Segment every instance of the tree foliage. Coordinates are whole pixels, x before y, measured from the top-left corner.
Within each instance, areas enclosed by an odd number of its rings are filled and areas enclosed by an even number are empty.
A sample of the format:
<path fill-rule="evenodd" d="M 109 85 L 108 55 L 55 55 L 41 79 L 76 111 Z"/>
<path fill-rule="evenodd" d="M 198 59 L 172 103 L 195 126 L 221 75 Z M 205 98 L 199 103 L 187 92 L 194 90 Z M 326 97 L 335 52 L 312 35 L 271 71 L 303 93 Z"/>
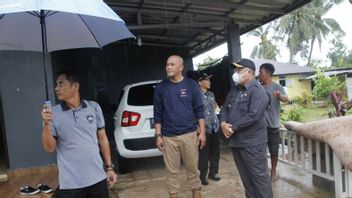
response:
<path fill-rule="evenodd" d="M 320 59 L 311 59 L 309 67 L 314 68 L 322 68 L 323 61 Z"/>
<path fill-rule="evenodd" d="M 250 56 L 252 58 L 258 58 L 272 60 L 276 60 L 276 57 L 279 52 L 278 47 L 271 41 L 275 39 L 277 40 L 278 38 L 273 37 L 269 38 L 269 33 L 272 28 L 272 26 L 271 25 L 267 25 L 265 29 L 261 26 L 258 28 L 250 32 L 250 35 L 260 38 L 261 42 L 253 48 L 252 52 Z"/>
<path fill-rule="evenodd" d="M 318 69 L 316 74 L 315 85 L 313 92 L 314 96 L 317 98 L 323 99 L 327 99 L 330 95 L 330 94 L 335 92 L 337 93 L 341 93 L 346 89 L 346 85 L 345 81 L 339 79 L 338 76 L 333 76 L 331 77 L 325 76 L 324 72 L 319 69 Z"/>
<path fill-rule="evenodd" d="M 309 33 L 309 29 L 310 25 L 308 21 L 306 20 L 309 12 L 306 7 L 306 6 L 294 11 L 287 15 L 281 18 L 280 23 L 279 21 L 280 27 L 280 31 L 279 31 L 286 39 L 286 46 L 288 47 L 290 55 L 289 58 L 289 62 L 293 64 L 294 58 L 294 57 L 303 47 L 304 42 L 307 40 Z"/>
<path fill-rule="evenodd" d="M 330 51 L 327 56 L 331 61 L 331 66 L 339 68 L 347 67 L 351 67 L 352 65 L 352 50 L 348 50 L 346 46 L 343 42 L 341 38 L 341 36 L 337 37 L 329 42 L 334 46 L 330 48 Z"/>
<path fill-rule="evenodd" d="M 311 41 L 310 47 L 310 51 L 309 56 L 307 61 L 307 65 L 309 66 L 315 41 L 318 41 L 319 47 L 319 49 L 321 49 L 321 45 L 323 41 L 323 40 L 329 33 L 340 34 L 345 34 L 341 28 L 337 21 L 331 18 L 324 18 L 324 15 L 337 3 L 339 3 L 343 0 L 313 0 L 313 1 L 310 5 L 310 9 L 312 13 L 312 17 L 309 17 L 311 24 L 310 43 Z"/>
<path fill-rule="evenodd" d="M 288 114 L 287 119 L 290 120 L 294 121 L 301 122 L 304 120 L 304 115 L 303 108 L 298 106 L 296 106 L 288 112 Z"/>
<path fill-rule="evenodd" d="M 297 10 L 296 10 L 285 16 L 280 20 L 280 33 L 286 36 L 286 46 L 289 48 L 290 58 L 289 62 L 292 63 L 297 53 L 300 52 L 301 57 L 307 58 L 307 64 L 309 67 L 315 41 L 316 42 L 317 40 L 320 48 L 323 40 L 327 35 L 331 33 L 344 34 L 338 23 L 332 18 L 324 18 L 324 15 L 336 4 L 342 2 L 342 0 L 313 0 L 311 3 Z"/>
<path fill-rule="evenodd" d="M 220 62 L 222 60 L 220 59 L 216 59 L 209 56 L 203 60 L 203 62 L 198 64 L 197 67 L 198 65 L 198 70 L 203 70 Z"/>

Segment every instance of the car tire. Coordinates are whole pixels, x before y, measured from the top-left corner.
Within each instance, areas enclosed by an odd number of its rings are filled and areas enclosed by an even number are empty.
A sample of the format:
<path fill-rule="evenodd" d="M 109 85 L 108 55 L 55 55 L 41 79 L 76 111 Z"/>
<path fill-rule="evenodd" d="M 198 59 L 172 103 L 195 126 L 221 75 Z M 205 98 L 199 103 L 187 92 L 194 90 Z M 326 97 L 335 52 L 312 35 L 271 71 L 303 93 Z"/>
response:
<path fill-rule="evenodd" d="M 121 174 L 125 174 L 130 172 L 130 170 L 129 159 L 122 157 L 118 152 L 117 159 L 117 169 L 120 175 Z"/>

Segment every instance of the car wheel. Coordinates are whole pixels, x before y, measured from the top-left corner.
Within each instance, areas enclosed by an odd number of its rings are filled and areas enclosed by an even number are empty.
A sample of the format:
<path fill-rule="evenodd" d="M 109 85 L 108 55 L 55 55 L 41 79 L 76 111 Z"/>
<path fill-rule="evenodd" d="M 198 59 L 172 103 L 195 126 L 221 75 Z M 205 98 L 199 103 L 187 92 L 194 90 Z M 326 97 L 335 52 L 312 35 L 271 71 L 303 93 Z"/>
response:
<path fill-rule="evenodd" d="M 117 168 L 119 173 L 121 174 L 125 174 L 129 172 L 130 172 L 129 159 L 122 157 L 118 152 L 117 158 L 118 156 L 117 161 Z"/>

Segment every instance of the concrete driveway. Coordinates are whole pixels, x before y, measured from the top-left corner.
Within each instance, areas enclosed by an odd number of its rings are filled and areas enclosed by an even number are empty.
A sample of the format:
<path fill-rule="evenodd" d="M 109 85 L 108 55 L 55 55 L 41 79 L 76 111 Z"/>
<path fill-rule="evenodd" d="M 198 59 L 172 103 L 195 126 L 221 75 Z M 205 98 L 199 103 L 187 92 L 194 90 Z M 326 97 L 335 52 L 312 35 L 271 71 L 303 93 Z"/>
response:
<path fill-rule="evenodd" d="M 127 174 L 119 175 L 119 180 L 117 185 L 110 189 L 110 196 L 114 198 L 135 198 L 139 197 L 148 198 L 167 198 L 168 196 L 166 184 L 166 173 L 163 162 L 162 157 L 157 157 L 155 158 L 151 158 L 134 160 L 132 164 L 132 172 Z M 280 179 L 273 184 L 274 197 L 281 198 L 329 198 L 334 196 L 333 192 L 329 192 L 323 189 L 313 186 L 312 181 L 312 176 L 304 171 L 296 169 L 290 166 L 279 163 L 278 171 Z M 216 182 L 209 180 L 209 186 L 202 186 L 202 192 L 203 198 L 245 198 L 245 192 L 237 169 L 234 162 L 230 149 L 225 146 L 221 146 L 221 154 L 219 175 L 222 179 L 220 181 Z M 191 197 L 191 192 L 187 187 L 185 179 L 181 186 L 180 197 L 189 198 Z M 184 168 L 181 173 L 183 178 L 187 178 Z"/>

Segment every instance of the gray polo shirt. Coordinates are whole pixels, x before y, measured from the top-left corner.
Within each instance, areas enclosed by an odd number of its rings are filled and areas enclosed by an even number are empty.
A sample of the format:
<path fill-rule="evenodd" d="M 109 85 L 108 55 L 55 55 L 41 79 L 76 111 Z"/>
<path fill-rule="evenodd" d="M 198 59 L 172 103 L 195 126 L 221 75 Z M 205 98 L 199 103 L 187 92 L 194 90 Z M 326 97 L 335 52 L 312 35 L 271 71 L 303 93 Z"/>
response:
<path fill-rule="evenodd" d="M 102 112 L 100 107 L 96 102 L 90 101 L 82 100 L 81 105 L 78 109 L 72 110 L 64 103 L 57 105 L 52 108 L 53 114 L 53 120 L 51 126 L 53 135 L 57 141 L 56 149 L 57 155 L 57 161 L 59 173 L 59 179 L 60 189 L 73 189 L 86 187 L 94 184 L 106 178 L 106 174 L 103 167 L 103 162 L 99 152 L 99 147 L 98 143 L 97 130 L 104 128 L 105 124 Z"/>
<path fill-rule="evenodd" d="M 264 112 L 268 104 L 269 99 L 263 87 L 255 79 L 243 86 L 236 86 L 232 88 L 226 98 L 225 102 L 222 107 L 221 112 L 220 121 L 223 122 L 224 121 L 228 123 L 232 124 L 232 128 L 235 133 L 230 137 L 229 146 L 234 148 L 239 147 L 246 147 L 258 145 L 263 144 L 267 142 L 267 126 L 264 114 Z"/>
<path fill-rule="evenodd" d="M 265 85 L 263 86 L 267 93 L 269 97 L 269 104 L 265 112 L 266 122 L 267 120 L 268 127 L 273 128 L 280 128 L 280 101 L 278 97 L 274 96 L 273 97 L 273 92 L 276 91 L 280 91 L 280 93 L 282 96 L 286 96 L 286 93 L 283 87 L 280 85 L 274 82 L 271 85 L 267 86 Z"/>

